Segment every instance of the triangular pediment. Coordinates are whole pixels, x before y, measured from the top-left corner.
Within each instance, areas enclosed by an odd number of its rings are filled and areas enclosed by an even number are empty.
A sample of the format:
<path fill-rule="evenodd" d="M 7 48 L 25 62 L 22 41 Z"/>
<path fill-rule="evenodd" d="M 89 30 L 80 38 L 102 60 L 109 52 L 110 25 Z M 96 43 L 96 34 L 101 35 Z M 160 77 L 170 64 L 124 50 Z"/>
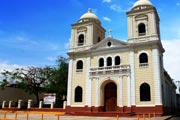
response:
<path fill-rule="evenodd" d="M 111 48 L 124 47 L 128 45 L 128 43 L 120 40 L 115 39 L 111 37 L 107 37 L 109 38 L 106 38 L 102 40 L 100 40 L 102 41 L 98 43 L 91 48 L 91 50 L 106 49 L 107 47 L 107 49 Z"/>

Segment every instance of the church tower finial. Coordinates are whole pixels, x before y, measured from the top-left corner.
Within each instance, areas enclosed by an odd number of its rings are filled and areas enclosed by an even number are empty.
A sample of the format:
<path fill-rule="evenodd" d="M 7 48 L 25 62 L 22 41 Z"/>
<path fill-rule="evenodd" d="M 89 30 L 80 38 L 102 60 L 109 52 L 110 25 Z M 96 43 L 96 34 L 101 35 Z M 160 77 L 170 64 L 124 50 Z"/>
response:
<path fill-rule="evenodd" d="M 88 13 L 92 13 L 92 9 L 90 8 L 88 8 Z"/>

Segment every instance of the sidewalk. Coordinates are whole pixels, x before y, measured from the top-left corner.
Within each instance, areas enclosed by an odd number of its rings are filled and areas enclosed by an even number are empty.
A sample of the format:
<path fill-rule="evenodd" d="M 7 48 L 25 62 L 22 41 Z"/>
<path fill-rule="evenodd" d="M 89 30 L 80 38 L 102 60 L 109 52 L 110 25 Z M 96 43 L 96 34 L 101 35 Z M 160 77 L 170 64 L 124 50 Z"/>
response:
<path fill-rule="evenodd" d="M 138 119 L 135 117 L 118 117 L 120 118 L 114 117 L 98 117 L 82 116 L 68 116 L 63 114 L 65 113 L 59 112 L 26 112 L 22 111 L 18 112 L 7 112 L 5 115 L 4 112 L 0 111 L 0 120 L 4 120 L 5 116 L 6 118 L 6 120 L 16 120 L 14 119 L 21 120 L 26 120 L 28 116 L 28 120 L 148 120 L 150 119 L 148 118 L 144 119 L 142 118 Z M 170 116 L 171 118 L 170 114 L 169 116 L 165 116 L 153 118 L 153 116 L 150 120 L 167 120 Z"/>
<path fill-rule="evenodd" d="M 137 118 L 135 117 L 119 117 L 119 119 L 115 117 L 96 117 L 82 116 L 61 116 L 61 118 L 60 116 L 61 120 L 137 120 Z M 161 117 L 155 117 L 157 118 L 152 117 L 150 120 L 165 120 L 169 118 L 170 117 L 172 116 L 163 116 Z M 144 120 L 143 118 L 139 118 L 139 120 Z M 145 118 L 145 120 L 148 120 L 150 119 L 149 118 Z"/>

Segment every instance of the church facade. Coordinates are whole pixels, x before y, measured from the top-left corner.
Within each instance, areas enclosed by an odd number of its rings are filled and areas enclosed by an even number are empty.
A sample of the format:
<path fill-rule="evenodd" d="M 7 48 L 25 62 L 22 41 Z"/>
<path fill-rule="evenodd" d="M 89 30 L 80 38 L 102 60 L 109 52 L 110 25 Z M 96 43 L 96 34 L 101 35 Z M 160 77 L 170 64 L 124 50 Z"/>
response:
<path fill-rule="evenodd" d="M 159 17 L 156 9 L 149 0 L 138 0 L 133 6 L 130 11 L 127 12 L 128 32 L 128 41 L 124 41 L 118 40 L 110 36 L 105 38 L 106 31 L 103 27 L 97 16 L 89 9 L 87 13 L 83 14 L 75 24 L 72 24 L 70 47 L 69 52 L 68 50 L 69 60 L 68 87 L 67 100 L 66 113 L 87 112 L 106 112 L 133 113 L 137 114 L 142 113 L 155 113 L 160 115 L 175 111 L 176 103 L 176 95 L 175 91 L 176 87 L 172 80 L 166 71 L 163 66 L 163 57 L 164 49 L 161 43 L 159 24 Z"/>

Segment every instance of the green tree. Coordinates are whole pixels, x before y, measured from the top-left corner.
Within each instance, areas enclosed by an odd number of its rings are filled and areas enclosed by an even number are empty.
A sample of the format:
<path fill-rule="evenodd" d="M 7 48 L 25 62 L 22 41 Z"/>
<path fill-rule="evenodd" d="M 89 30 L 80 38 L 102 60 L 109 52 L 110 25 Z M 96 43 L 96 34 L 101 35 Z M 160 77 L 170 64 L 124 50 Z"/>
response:
<path fill-rule="evenodd" d="M 48 84 L 48 80 L 51 79 L 54 71 L 54 69 L 50 67 L 45 67 L 43 68 L 39 67 L 35 67 L 31 66 L 33 67 L 23 68 L 18 68 L 12 72 L 6 71 L 5 71 L 1 74 L 4 75 L 6 79 L 3 81 L 5 81 L 4 84 L 8 81 L 10 81 L 7 79 L 15 80 L 18 86 L 23 89 L 27 92 L 31 94 L 34 94 L 36 97 L 37 102 L 39 102 L 39 93 L 43 92 Z"/>
<path fill-rule="evenodd" d="M 55 93 L 56 93 L 56 96 L 57 100 L 56 105 L 59 107 L 63 105 L 61 104 L 63 103 L 59 102 L 66 99 L 64 98 L 67 94 L 67 88 L 68 72 L 68 59 L 60 56 L 61 57 L 58 57 L 57 61 L 57 65 L 54 70 L 53 76 L 54 77 L 50 79 L 48 88 L 48 92 Z"/>

